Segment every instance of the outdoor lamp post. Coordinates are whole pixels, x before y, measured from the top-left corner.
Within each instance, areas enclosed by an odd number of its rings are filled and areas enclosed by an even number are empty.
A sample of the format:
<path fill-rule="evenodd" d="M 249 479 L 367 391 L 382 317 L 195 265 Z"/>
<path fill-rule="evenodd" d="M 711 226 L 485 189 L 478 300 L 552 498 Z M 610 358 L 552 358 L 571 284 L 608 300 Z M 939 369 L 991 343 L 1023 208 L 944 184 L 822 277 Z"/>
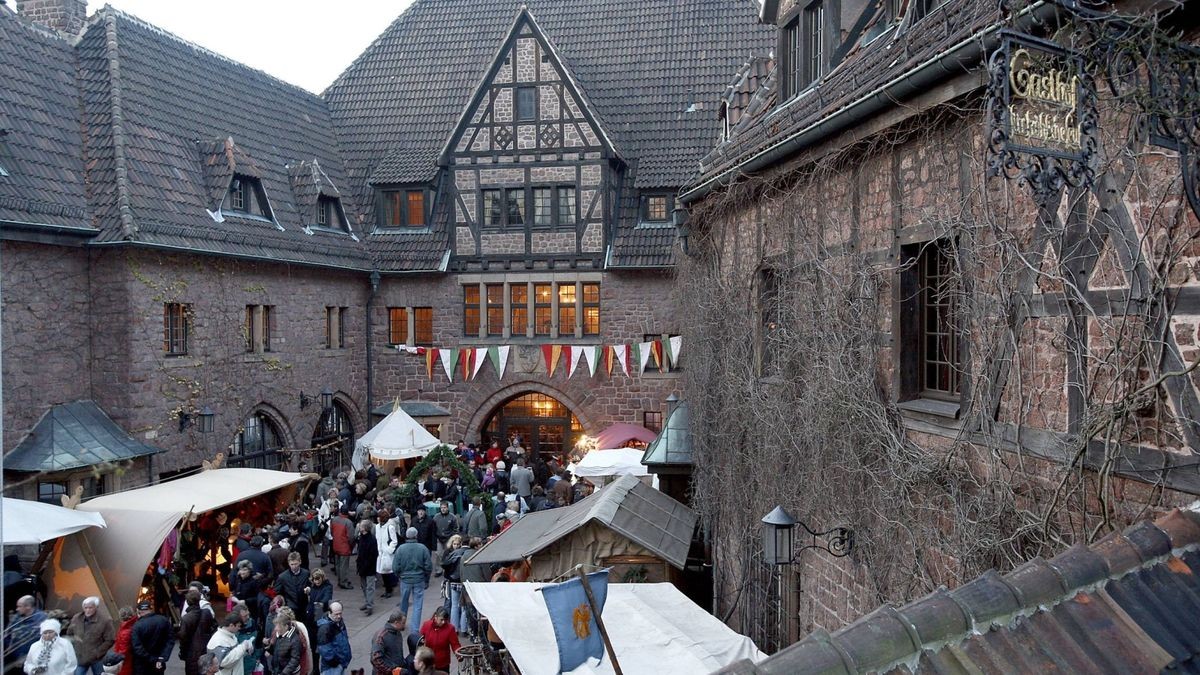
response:
<path fill-rule="evenodd" d="M 332 409 L 334 393 L 330 387 L 326 386 L 320 393 L 320 398 L 322 410 L 327 410 Z"/>
<path fill-rule="evenodd" d="M 816 532 L 790 515 L 781 505 L 777 507 L 760 521 L 764 524 L 763 535 L 764 560 L 770 565 L 785 565 L 797 562 L 799 552 L 808 549 L 821 549 L 837 557 L 843 557 L 849 554 L 853 547 L 854 538 L 853 531 L 842 526 L 821 532 Z M 797 524 L 801 527 L 809 538 L 808 542 L 797 551 L 794 551 L 794 535 Z"/>

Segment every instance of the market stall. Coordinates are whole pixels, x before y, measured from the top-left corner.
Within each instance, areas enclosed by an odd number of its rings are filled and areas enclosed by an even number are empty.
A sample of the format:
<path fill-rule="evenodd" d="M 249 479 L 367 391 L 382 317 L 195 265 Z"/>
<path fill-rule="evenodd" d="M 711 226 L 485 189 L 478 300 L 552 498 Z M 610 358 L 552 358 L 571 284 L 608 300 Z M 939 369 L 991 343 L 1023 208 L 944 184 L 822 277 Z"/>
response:
<path fill-rule="evenodd" d="M 397 405 L 391 413 L 356 441 L 354 457 L 352 463 L 356 470 L 364 467 L 368 457 L 386 470 L 406 460 L 423 457 L 442 442 L 438 439 Z"/>
<path fill-rule="evenodd" d="M 618 423 L 610 426 L 599 433 L 596 438 L 597 447 L 606 448 L 636 447 L 644 449 L 646 445 L 654 440 L 657 434 L 643 426 L 625 423 Z"/>
<path fill-rule="evenodd" d="M 224 468 L 204 471 L 193 475 L 141 488 L 98 497 L 79 505 L 78 511 L 100 514 L 108 525 L 105 530 L 79 532 L 58 541 L 46 572 L 50 608 L 76 608 L 85 596 L 100 596 L 110 616 L 116 616 L 116 607 L 134 603 L 139 597 L 155 590 L 146 588 L 147 568 L 153 563 L 162 576 L 176 557 L 168 545 L 180 546 L 186 537 L 192 537 L 194 548 L 206 557 L 189 563 L 192 567 L 227 565 L 230 530 L 242 522 L 263 526 L 293 501 L 302 484 L 314 475 L 246 468 Z"/>
<path fill-rule="evenodd" d="M 742 659 L 758 662 L 766 657 L 750 639 L 737 633 L 695 604 L 669 583 L 633 584 L 609 583 L 602 616 L 618 662 L 625 673 L 709 673 Z M 480 583 L 466 582 L 465 592 L 479 614 L 487 619 L 489 627 L 501 641 L 522 675 L 554 675 L 559 673 L 557 646 L 546 604 L 538 590 L 544 583 Z M 584 664 L 569 673 L 573 675 L 614 673 L 607 655 L 596 668 Z"/>
<path fill-rule="evenodd" d="M 598 488 L 623 475 L 631 475 L 639 477 L 645 483 L 657 489 L 657 479 L 642 462 L 644 450 L 631 448 L 616 448 L 612 449 L 594 450 L 589 452 L 577 463 L 568 468 L 575 477 L 586 479 Z"/>

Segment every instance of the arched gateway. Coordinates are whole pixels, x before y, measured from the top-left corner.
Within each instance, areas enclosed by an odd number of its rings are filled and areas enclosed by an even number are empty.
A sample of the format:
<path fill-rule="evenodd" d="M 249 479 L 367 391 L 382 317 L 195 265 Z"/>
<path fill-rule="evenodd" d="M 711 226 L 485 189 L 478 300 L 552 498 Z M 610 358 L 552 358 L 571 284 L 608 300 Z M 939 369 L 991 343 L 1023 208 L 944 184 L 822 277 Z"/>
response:
<path fill-rule="evenodd" d="M 539 453 L 547 460 L 553 457 L 560 457 L 570 452 L 578 436 L 583 433 L 583 427 L 578 418 L 568 406 L 550 394 L 534 391 L 527 391 L 512 396 L 495 407 L 488 415 L 480 428 L 481 440 L 485 447 L 493 440 L 499 440 L 501 447 L 506 447 L 510 438 L 515 434 L 521 437 L 523 446 L 529 451 Z"/>

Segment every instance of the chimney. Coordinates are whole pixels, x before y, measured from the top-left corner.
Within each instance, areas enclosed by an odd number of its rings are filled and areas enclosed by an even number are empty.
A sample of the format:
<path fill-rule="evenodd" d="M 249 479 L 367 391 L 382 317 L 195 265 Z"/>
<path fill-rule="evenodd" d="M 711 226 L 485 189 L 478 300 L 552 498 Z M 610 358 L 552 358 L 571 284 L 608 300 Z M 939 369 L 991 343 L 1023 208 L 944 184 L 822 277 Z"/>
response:
<path fill-rule="evenodd" d="M 17 0 L 16 4 L 18 12 L 30 20 L 70 35 L 76 35 L 80 33 L 84 25 L 86 17 L 86 0 Z"/>

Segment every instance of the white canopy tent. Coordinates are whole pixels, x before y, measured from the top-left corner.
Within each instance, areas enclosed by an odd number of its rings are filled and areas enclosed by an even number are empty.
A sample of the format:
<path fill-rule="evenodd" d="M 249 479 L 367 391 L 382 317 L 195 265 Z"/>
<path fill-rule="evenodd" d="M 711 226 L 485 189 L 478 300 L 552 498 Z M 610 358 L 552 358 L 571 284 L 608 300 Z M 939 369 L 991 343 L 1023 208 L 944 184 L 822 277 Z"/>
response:
<path fill-rule="evenodd" d="M 108 526 L 100 513 L 74 510 L 50 504 L 20 499 L 4 497 L 2 501 L 3 546 L 26 545 L 35 545 L 93 527 L 104 528 Z"/>
<path fill-rule="evenodd" d="M 642 481 L 657 489 L 657 476 L 649 473 L 647 467 L 640 462 L 645 450 L 630 448 L 619 448 L 615 449 L 603 449 L 590 451 L 576 464 L 568 468 L 574 476 L 585 478 L 598 486 L 603 485 L 620 475 L 631 475 L 642 477 Z"/>
<path fill-rule="evenodd" d="M 737 633 L 695 604 L 671 584 L 628 584 L 610 583 L 602 616 L 623 673 L 677 672 L 682 673 L 709 673 L 742 659 L 758 662 L 766 657 L 750 639 Z M 533 583 L 480 583 L 466 582 L 466 591 L 477 610 L 488 619 L 492 628 L 504 643 L 523 675 L 555 675 L 559 673 L 557 647 L 549 615 L 542 597 L 536 590 L 545 584 Z M 571 675 L 593 675 L 614 673 L 607 654 L 597 666 L 585 664 L 571 671 Z"/>
<path fill-rule="evenodd" d="M 166 536 L 189 513 L 200 514 L 216 510 L 310 480 L 314 475 L 249 468 L 224 468 L 211 470 L 137 489 L 101 496 L 81 504 L 77 510 L 103 516 L 108 528 L 100 533 L 81 532 L 60 541 L 49 564 L 46 578 L 54 608 L 76 607 L 85 596 L 94 595 L 103 598 L 111 615 L 116 617 L 116 605 L 131 604 L 137 598 L 146 567 L 154 558 Z M 284 507 L 294 496 L 293 491 L 279 493 L 277 506 Z"/>
<path fill-rule="evenodd" d="M 442 443 L 419 423 L 397 406 L 391 413 L 356 441 L 355 452 L 351 463 L 355 469 L 362 469 L 368 455 L 373 459 L 383 461 L 392 461 L 422 457 Z"/>

